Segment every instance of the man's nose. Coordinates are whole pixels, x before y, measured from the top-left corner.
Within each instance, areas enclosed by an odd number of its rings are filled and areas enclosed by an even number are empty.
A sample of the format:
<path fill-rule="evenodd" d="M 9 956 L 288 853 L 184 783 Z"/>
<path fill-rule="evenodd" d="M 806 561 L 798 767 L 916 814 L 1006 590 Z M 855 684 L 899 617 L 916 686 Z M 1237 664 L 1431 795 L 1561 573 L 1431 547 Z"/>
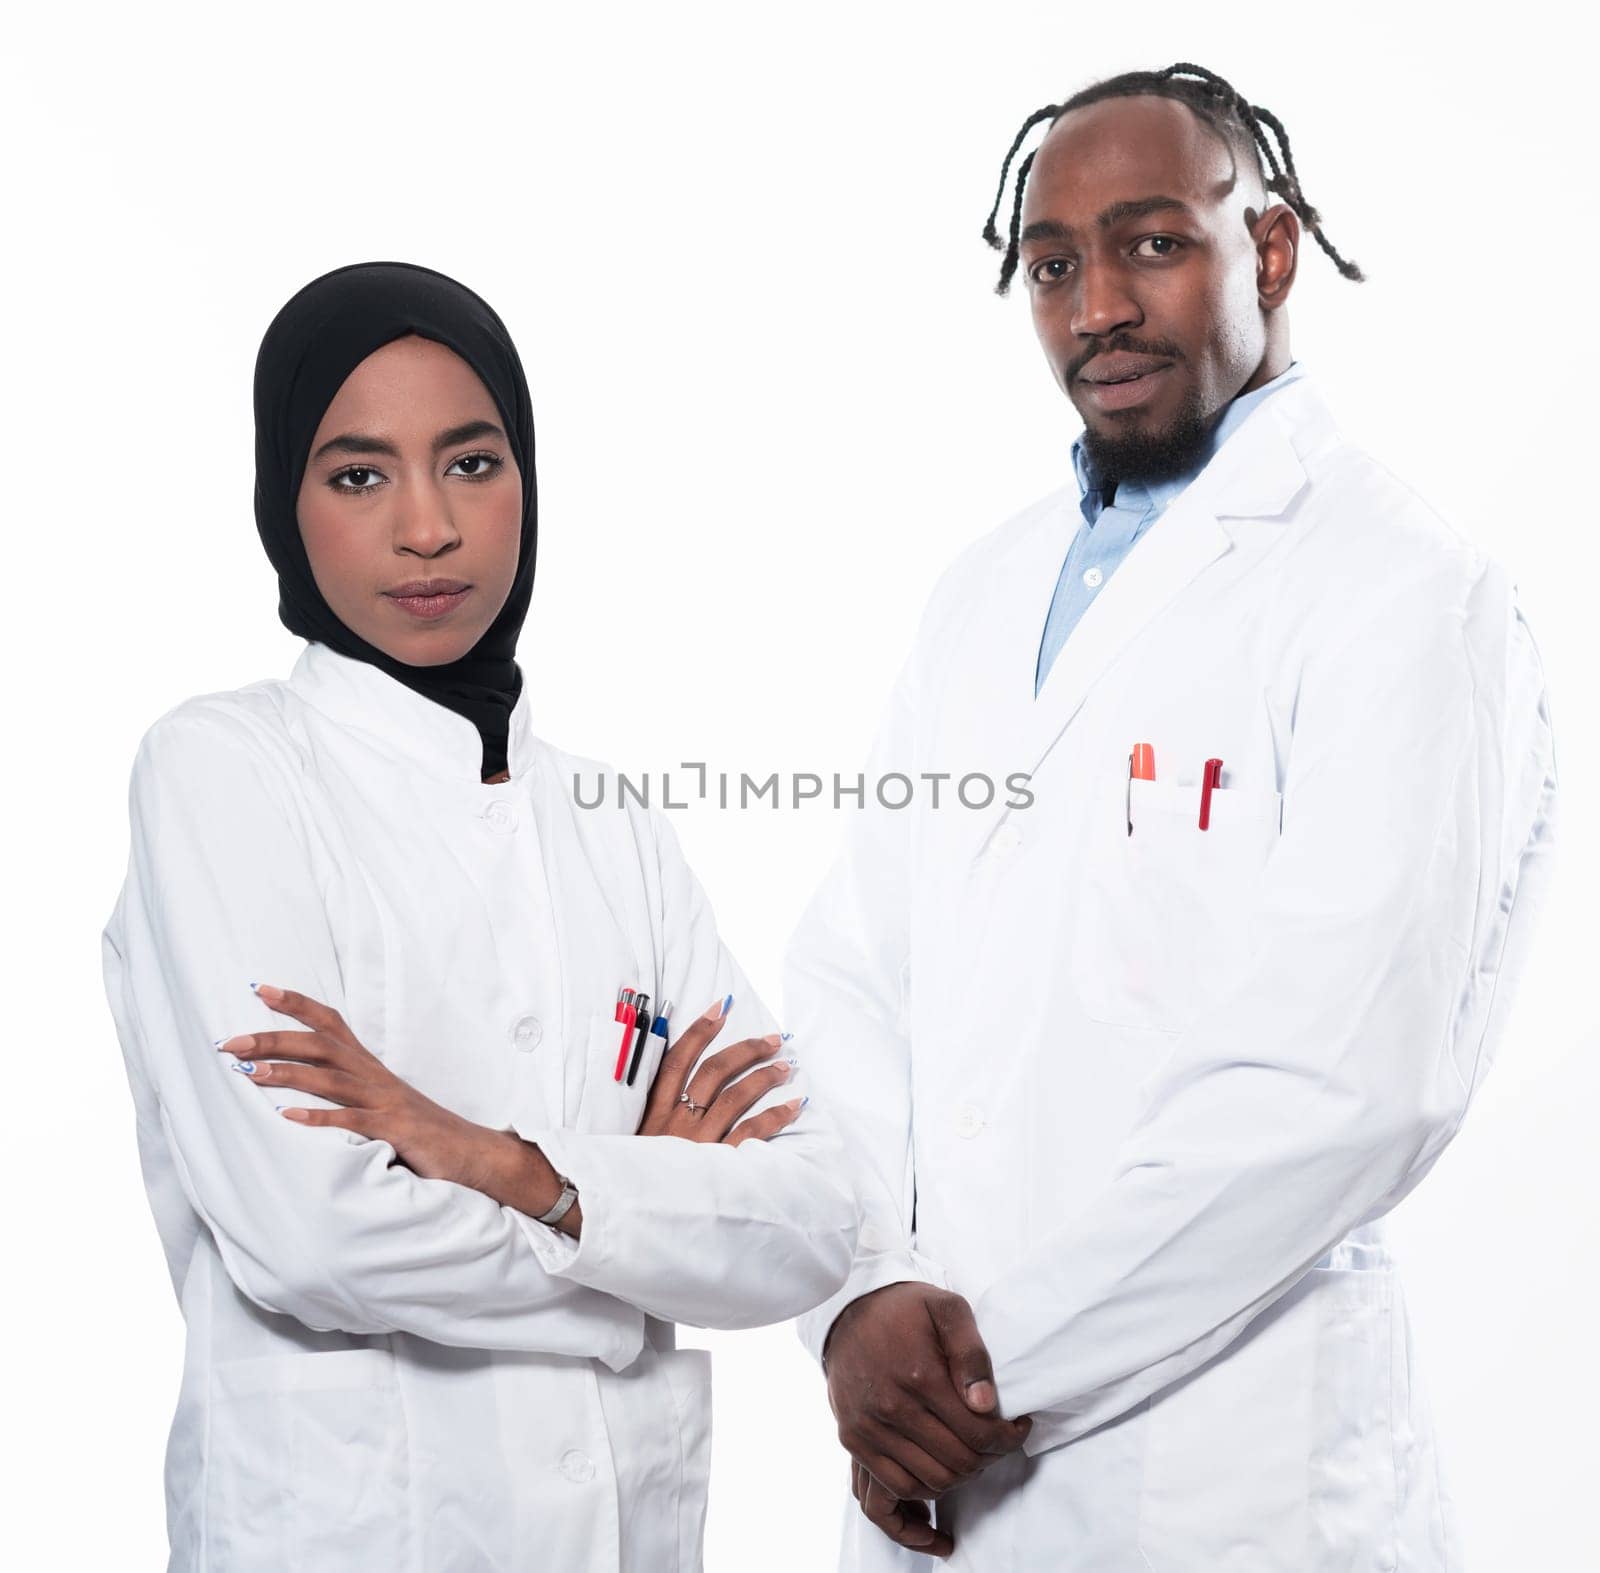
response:
<path fill-rule="evenodd" d="M 1072 332 L 1087 337 L 1103 337 L 1122 328 L 1138 326 L 1143 320 L 1142 310 L 1127 288 L 1120 269 L 1091 263 L 1080 266 L 1076 281 L 1076 294 L 1071 320 Z"/>

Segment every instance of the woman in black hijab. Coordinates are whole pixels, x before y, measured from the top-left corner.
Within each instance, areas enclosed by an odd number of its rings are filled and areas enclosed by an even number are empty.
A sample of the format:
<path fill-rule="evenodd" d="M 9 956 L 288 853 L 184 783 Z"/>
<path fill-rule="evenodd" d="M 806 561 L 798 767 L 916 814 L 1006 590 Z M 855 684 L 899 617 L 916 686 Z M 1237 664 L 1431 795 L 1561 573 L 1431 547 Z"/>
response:
<path fill-rule="evenodd" d="M 604 811 L 581 811 L 571 785 L 595 767 L 536 738 L 515 641 L 531 597 L 536 532 L 533 423 L 520 359 L 497 314 L 463 285 L 428 269 L 388 261 L 334 270 L 296 293 L 268 328 L 256 367 L 257 527 L 278 575 L 280 619 L 307 642 L 288 678 L 192 698 L 155 720 L 134 760 L 128 877 L 104 934 L 104 974 L 136 1104 L 143 1173 L 188 1330 L 185 1378 L 167 1450 L 171 1569 L 665 1570 L 699 1567 L 709 1455 L 709 1375 L 703 1351 L 676 1349 L 672 1322 L 738 1327 L 789 1318 L 838 1290 L 851 1263 L 857 1212 L 837 1142 L 797 1092 L 804 1075 L 718 937 L 713 915 L 664 818 L 611 791 Z M 669 1044 L 667 998 L 716 1001 Z M 751 1036 L 709 1052 L 733 1017 Z"/>
<path fill-rule="evenodd" d="M 508 718 L 523 685 L 514 650 L 532 595 L 537 541 L 537 500 L 531 403 L 521 361 L 500 318 L 481 297 L 443 274 L 413 264 L 381 262 L 343 266 L 305 285 L 278 313 L 261 343 L 255 374 L 256 464 L 255 510 L 257 529 L 279 579 L 279 618 L 291 632 L 377 666 L 400 682 L 471 720 L 483 738 L 485 780 L 505 771 Z M 486 629 L 466 653 L 439 665 L 419 667 L 397 659 L 347 627 L 328 605 L 311 571 L 296 512 L 314 432 L 350 371 L 374 351 L 409 332 L 449 347 L 473 370 L 498 408 L 522 483 L 520 554 L 509 593 Z"/>

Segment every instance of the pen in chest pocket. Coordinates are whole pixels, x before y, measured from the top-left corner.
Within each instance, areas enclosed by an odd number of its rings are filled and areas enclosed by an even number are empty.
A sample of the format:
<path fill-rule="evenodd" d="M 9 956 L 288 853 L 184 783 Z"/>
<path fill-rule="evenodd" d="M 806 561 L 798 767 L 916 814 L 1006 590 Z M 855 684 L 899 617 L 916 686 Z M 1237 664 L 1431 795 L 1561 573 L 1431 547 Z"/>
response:
<path fill-rule="evenodd" d="M 1205 763 L 1201 791 L 1198 826 L 1201 831 L 1208 830 L 1213 789 L 1219 786 L 1223 760 L 1219 758 L 1210 758 Z"/>
<path fill-rule="evenodd" d="M 631 1062 L 627 1071 L 626 1082 L 629 1086 L 634 1085 L 646 1046 L 650 1039 L 659 1039 L 660 1047 L 664 1054 L 666 1046 L 668 1024 L 672 1003 L 666 1000 L 652 1021 L 642 1022 L 639 1028 Z"/>
<path fill-rule="evenodd" d="M 623 1077 L 638 1012 L 634 990 L 623 988 L 619 993 L 614 1019 L 622 1028 L 620 1047 L 613 1080 L 620 1082 Z M 640 1001 L 645 997 L 637 996 Z"/>
<path fill-rule="evenodd" d="M 1126 805 L 1127 834 L 1131 835 L 1133 830 L 1131 814 L 1132 783 L 1135 779 L 1151 781 L 1155 780 L 1153 748 L 1149 743 L 1136 743 L 1130 753 Z"/>

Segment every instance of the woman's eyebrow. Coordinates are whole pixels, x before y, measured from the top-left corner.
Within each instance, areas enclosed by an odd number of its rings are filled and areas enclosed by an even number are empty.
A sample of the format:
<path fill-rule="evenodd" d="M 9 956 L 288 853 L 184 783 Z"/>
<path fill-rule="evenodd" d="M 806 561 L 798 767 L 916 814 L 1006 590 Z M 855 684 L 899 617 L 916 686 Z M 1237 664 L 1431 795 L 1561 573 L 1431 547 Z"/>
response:
<path fill-rule="evenodd" d="M 393 443 L 382 437 L 358 433 L 344 433 L 331 438 L 322 444 L 311 457 L 310 463 L 314 463 L 330 452 L 358 455 L 378 454 L 394 458 L 401 457 L 399 450 Z M 506 441 L 504 430 L 492 422 L 480 419 L 466 422 L 442 431 L 434 440 L 432 446 L 434 453 L 459 443 L 480 438 L 493 438 Z"/>

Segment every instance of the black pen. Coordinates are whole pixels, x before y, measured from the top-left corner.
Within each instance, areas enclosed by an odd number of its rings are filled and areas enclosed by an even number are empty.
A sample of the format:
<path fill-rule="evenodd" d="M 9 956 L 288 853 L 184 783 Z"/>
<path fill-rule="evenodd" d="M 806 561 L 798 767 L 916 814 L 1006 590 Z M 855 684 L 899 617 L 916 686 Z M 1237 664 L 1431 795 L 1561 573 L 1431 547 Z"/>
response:
<path fill-rule="evenodd" d="M 626 1075 L 626 1084 L 630 1086 L 634 1084 L 644 1045 L 653 1020 L 648 1008 L 650 996 L 641 994 L 638 1000 L 638 1009 L 636 1021 L 637 1031 Z"/>
<path fill-rule="evenodd" d="M 665 1001 L 650 1026 L 650 1036 L 660 1039 L 663 1052 L 665 1052 L 669 1017 L 672 1007 L 671 1001 Z M 641 1062 L 642 1050 L 647 1040 L 642 1032 L 627 1074 L 627 1083 L 632 1086 Z"/>

